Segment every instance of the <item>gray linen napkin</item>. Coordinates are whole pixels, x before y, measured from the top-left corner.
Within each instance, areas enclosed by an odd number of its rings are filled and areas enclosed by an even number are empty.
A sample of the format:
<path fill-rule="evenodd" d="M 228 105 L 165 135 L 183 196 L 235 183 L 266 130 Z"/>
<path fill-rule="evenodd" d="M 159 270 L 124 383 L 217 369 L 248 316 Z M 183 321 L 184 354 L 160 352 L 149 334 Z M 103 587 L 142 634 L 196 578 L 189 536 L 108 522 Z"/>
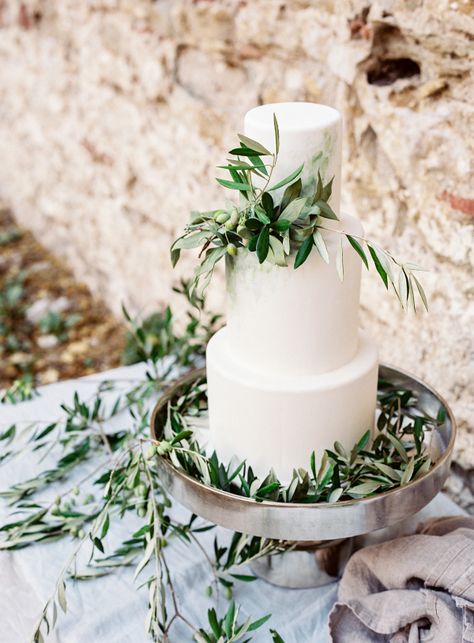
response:
<path fill-rule="evenodd" d="M 416 534 L 364 548 L 353 555 L 347 564 L 339 586 L 338 600 L 329 617 L 329 629 L 333 643 L 415 643 L 420 642 L 441 643 L 474 643 L 474 517 L 457 516 L 433 519 L 419 526 Z"/>

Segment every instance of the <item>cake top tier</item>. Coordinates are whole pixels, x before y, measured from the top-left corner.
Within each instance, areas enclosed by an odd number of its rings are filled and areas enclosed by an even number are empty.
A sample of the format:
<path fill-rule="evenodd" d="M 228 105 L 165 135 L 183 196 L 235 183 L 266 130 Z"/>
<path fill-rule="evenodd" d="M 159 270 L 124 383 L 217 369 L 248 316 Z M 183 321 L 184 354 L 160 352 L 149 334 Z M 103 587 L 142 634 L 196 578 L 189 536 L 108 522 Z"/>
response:
<path fill-rule="evenodd" d="M 334 177 L 332 195 L 329 202 L 335 212 L 339 213 L 340 197 L 341 152 L 341 139 L 342 121 L 340 113 L 335 109 L 325 105 L 301 102 L 288 102 L 261 105 L 247 112 L 244 123 L 245 135 L 261 143 L 273 153 L 275 148 L 273 114 L 278 122 L 280 137 L 280 150 L 272 178 L 275 183 L 287 176 L 304 162 L 302 177 L 303 187 L 309 192 L 314 186 L 319 171 L 325 183 Z M 275 196 L 280 196 L 277 192 Z"/>
<path fill-rule="evenodd" d="M 280 131 L 310 130 L 322 128 L 337 124 L 341 121 L 341 115 L 337 110 L 329 106 L 315 103 L 301 102 L 283 102 L 281 103 L 271 103 L 258 106 L 248 111 L 245 116 L 245 126 L 252 127 L 266 128 L 271 136 L 273 136 L 273 114 L 275 114 L 278 120 Z"/>

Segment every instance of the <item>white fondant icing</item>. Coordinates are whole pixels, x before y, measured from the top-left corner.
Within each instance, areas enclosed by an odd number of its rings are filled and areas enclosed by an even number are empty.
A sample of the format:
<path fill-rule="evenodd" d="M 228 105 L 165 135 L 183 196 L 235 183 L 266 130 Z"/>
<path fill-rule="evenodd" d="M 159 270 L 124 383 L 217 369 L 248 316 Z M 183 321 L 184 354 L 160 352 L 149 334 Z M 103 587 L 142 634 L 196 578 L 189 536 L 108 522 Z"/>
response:
<path fill-rule="evenodd" d="M 273 113 L 277 117 L 280 134 L 280 149 L 277 162 L 272 175 L 272 185 L 291 174 L 301 163 L 305 164 L 302 176 L 303 185 L 309 186 L 316 178 L 319 170 L 325 183 L 334 177 L 332 195 L 329 202 L 336 213 L 340 210 L 341 146 L 342 123 L 340 113 L 329 106 L 303 102 L 262 104 L 246 113 L 244 124 L 244 131 L 246 135 L 262 144 L 271 152 L 275 152 Z M 273 193 L 277 200 L 284 188 Z"/>
<path fill-rule="evenodd" d="M 233 347 L 229 343 L 228 331 L 224 328 L 217 332 L 210 341 L 207 350 L 207 375 L 209 404 L 210 442 L 224 462 L 235 456 L 251 463 L 257 475 L 266 475 L 272 467 L 280 479 L 288 481 L 294 468 L 301 467 L 308 469 L 310 453 L 314 450 L 319 460 L 325 448 L 331 448 L 336 439 L 349 450 L 367 429 L 372 429 L 374 423 L 378 366 L 376 345 L 366 334 L 360 333 L 358 351 L 352 360 L 340 368 L 324 374 L 308 376 L 291 376 L 278 370 L 263 376 L 235 360 Z"/>
<path fill-rule="evenodd" d="M 374 427 L 378 365 L 376 347 L 371 338 L 358 332 L 358 314 L 361 261 L 345 238 L 336 232 L 324 232 L 330 258 L 328 266 L 314 249 L 307 261 L 297 269 L 258 263 L 255 254 L 239 250 L 237 257 L 227 259 L 228 327 L 218 332 L 209 343 L 207 351 L 207 370 L 209 409 L 209 442 L 217 451 L 222 460 L 228 462 L 233 458 L 246 459 L 260 477 L 273 468 L 281 480 L 290 480 L 294 467 L 308 468 L 310 455 L 313 449 L 318 457 L 337 440 L 349 450 L 365 431 Z M 273 184 L 288 175 L 304 161 L 303 194 L 311 194 L 319 170 L 325 182 L 335 177 L 330 205 L 339 214 L 341 148 L 341 118 L 337 111 L 325 106 L 305 103 L 281 103 L 261 106 L 248 112 L 245 118 L 245 133 L 274 152 L 273 113 L 277 116 L 280 133 L 280 153 L 272 178 Z M 325 226 L 357 235 L 362 233 L 361 223 L 350 217 L 340 217 L 340 221 L 324 221 Z M 341 284 L 335 266 L 335 256 L 343 238 L 345 277 Z M 283 190 L 272 192 L 277 203 Z"/>
<path fill-rule="evenodd" d="M 357 349 L 361 260 L 346 239 L 339 234 L 323 232 L 331 261 L 326 264 L 315 248 L 305 263 L 296 270 L 291 266 L 295 257 L 289 257 L 289 267 L 279 267 L 267 262 L 260 265 L 255 254 L 241 249 L 237 256 L 228 258 L 226 267 L 227 289 L 227 322 L 229 342 L 236 358 L 253 370 L 265 373 L 275 370 L 280 373 L 299 375 L 323 373 L 339 367 L 352 359 Z M 337 251 L 341 238 L 343 239 L 345 275 L 342 283 L 337 273 L 335 262 Z M 354 234 L 362 234 L 362 227 L 356 219 L 346 216 L 341 221 L 345 230 Z"/>

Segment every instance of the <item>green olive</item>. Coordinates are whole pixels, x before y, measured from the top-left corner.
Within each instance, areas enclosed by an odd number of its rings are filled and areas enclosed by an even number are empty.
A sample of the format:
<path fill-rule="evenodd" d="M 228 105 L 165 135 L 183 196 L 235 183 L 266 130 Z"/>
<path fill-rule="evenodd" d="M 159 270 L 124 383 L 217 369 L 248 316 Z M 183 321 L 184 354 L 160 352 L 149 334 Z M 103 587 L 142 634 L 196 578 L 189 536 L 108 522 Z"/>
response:
<path fill-rule="evenodd" d="M 222 212 L 216 216 L 216 222 L 220 224 L 224 224 L 230 219 L 231 215 L 227 212 Z"/>
<path fill-rule="evenodd" d="M 236 210 L 234 210 L 231 215 L 228 221 L 226 222 L 225 227 L 230 230 L 234 230 L 237 225 L 239 221 L 239 212 Z"/>
<path fill-rule="evenodd" d="M 163 456 L 167 454 L 172 448 L 171 444 L 167 441 L 163 440 L 158 444 L 157 449 L 157 453 L 159 456 Z"/>
<path fill-rule="evenodd" d="M 251 238 L 252 234 L 250 230 L 244 225 L 239 225 L 236 231 L 239 236 L 243 239 L 249 240 Z"/>

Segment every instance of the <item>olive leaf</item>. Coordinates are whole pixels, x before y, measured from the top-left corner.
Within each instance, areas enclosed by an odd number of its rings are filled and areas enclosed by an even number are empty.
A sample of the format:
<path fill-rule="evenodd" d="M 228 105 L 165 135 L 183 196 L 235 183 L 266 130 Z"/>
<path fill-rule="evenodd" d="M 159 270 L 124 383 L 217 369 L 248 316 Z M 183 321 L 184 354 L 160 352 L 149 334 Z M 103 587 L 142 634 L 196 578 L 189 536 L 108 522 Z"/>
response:
<path fill-rule="evenodd" d="M 369 269 L 369 265 L 368 262 L 367 257 L 360 243 L 352 236 L 346 233 L 346 237 L 351 245 L 358 254 L 362 260 L 367 269 Z"/>
<path fill-rule="evenodd" d="M 267 213 L 262 208 L 258 207 L 256 208 L 255 209 L 255 213 L 256 217 L 262 224 L 267 225 L 271 223 L 271 220 Z"/>
<path fill-rule="evenodd" d="M 235 148 L 229 151 L 230 155 L 238 156 L 242 156 L 252 158 L 267 155 L 268 153 L 267 151 L 263 152 L 260 152 L 250 148 L 250 147 L 244 145 L 238 148 Z"/>
<path fill-rule="evenodd" d="M 67 613 L 66 587 L 64 580 L 61 578 L 58 582 L 57 590 L 57 594 L 58 602 L 61 608 L 64 613 Z"/>
<path fill-rule="evenodd" d="M 299 178 L 285 189 L 280 205 L 280 211 L 285 209 L 290 202 L 300 197 L 301 192 L 302 188 L 302 183 L 300 178 Z"/>
<path fill-rule="evenodd" d="M 176 240 L 171 249 L 172 251 L 176 250 L 197 248 L 202 244 L 203 240 L 209 238 L 209 233 L 207 230 L 203 230 L 194 233 L 190 235 L 182 237 Z"/>
<path fill-rule="evenodd" d="M 369 252 L 373 261 L 374 265 L 384 284 L 387 289 L 388 287 L 388 278 L 387 274 L 378 257 L 373 246 L 369 244 L 368 246 Z"/>
<path fill-rule="evenodd" d="M 327 202 L 331 196 L 332 194 L 332 187 L 334 179 L 334 175 L 327 184 L 323 187 L 321 191 L 321 196 L 317 199 L 319 200 L 321 199 L 322 201 Z"/>
<path fill-rule="evenodd" d="M 249 184 L 241 182 L 225 180 L 225 179 L 216 178 L 216 181 L 223 186 L 235 190 L 252 191 L 253 187 Z"/>
<path fill-rule="evenodd" d="M 256 247 L 256 251 L 259 263 L 263 263 L 268 255 L 269 247 L 269 227 L 264 226 L 260 232 L 257 240 Z"/>
<path fill-rule="evenodd" d="M 272 636 L 272 643 L 285 643 L 284 641 L 277 631 L 273 629 L 270 629 L 270 633 Z"/>
<path fill-rule="evenodd" d="M 422 286 L 418 279 L 413 275 L 412 276 L 412 277 L 415 283 L 419 293 L 421 299 L 426 310 L 427 312 L 428 310 L 428 304 L 426 295 Z"/>
<path fill-rule="evenodd" d="M 263 192 L 261 197 L 263 209 L 264 209 L 267 215 L 270 219 L 273 217 L 273 213 L 274 205 L 272 196 L 267 192 Z"/>
<path fill-rule="evenodd" d="M 409 461 L 403 473 L 401 478 L 400 483 L 402 486 L 408 484 L 412 478 L 414 471 L 415 463 L 415 459 L 413 456 Z"/>
<path fill-rule="evenodd" d="M 219 259 L 226 254 L 226 248 L 222 247 L 217 247 L 208 251 L 205 259 L 201 265 L 196 271 L 196 275 L 199 276 L 208 272 L 212 270 Z"/>
<path fill-rule="evenodd" d="M 375 481 L 370 480 L 366 480 L 360 484 L 350 488 L 347 494 L 353 497 L 366 497 L 372 494 L 380 488 L 380 483 Z"/>
<path fill-rule="evenodd" d="M 176 250 L 173 246 L 170 251 L 171 261 L 173 268 L 175 267 L 178 262 L 180 258 L 180 250 Z"/>
<path fill-rule="evenodd" d="M 339 487 L 335 489 L 330 493 L 328 500 L 329 503 L 335 503 L 339 500 L 342 495 L 344 491 L 343 488 Z"/>
<path fill-rule="evenodd" d="M 302 171 L 304 166 L 304 162 L 295 170 L 289 175 L 275 184 L 268 188 L 269 191 L 273 191 L 281 188 L 288 184 L 293 182 L 297 178 L 298 178 Z"/>
<path fill-rule="evenodd" d="M 269 238 L 270 247 L 273 254 L 274 261 L 276 265 L 283 267 L 287 266 L 287 263 L 284 250 L 283 243 L 278 239 L 272 235 L 270 235 Z"/>
<path fill-rule="evenodd" d="M 318 200 L 314 205 L 318 207 L 320 211 L 320 216 L 325 218 L 334 220 L 338 220 L 337 216 L 332 209 L 326 202 L 322 200 Z"/>
<path fill-rule="evenodd" d="M 313 236 L 314 243 L 320 255 L 325 262 L 329 264 L 329 256 L 326 244 L 322 235 L 320 231 L 316 229 Z"/>
<path fill-rule="evenodd" d="M 298 251 L 295 258 L 294 265 L 295 270 L 302 265 L 307 259 L 311 251 L 314 244 L 313 237 L 309 236 L 303 242 Z"/>
<path fill-rule="evenodd" d="M 277 118 L 275 113 L 274 112 L 273 117 L 274 133 L 275 141 L 275 145 L 276 155 L 280 154 L 279 153 L 280 147 L 280 136 L 278 122 Z"/>
<path fill-rule="evenodd" d="M 306 204 L 307 201 L 305 197 L 292 200 L 281 213 L 278 220 L 283 220 L 288 221 L 292 223 L 297 220 Z"/>
<path fill-rule="evenodd" d="M 271 152 L 260 143 L 242 134 L 238 134 L 238 138 L 245 147 L 251 150 L 258 152 L 263 155 L 271 155 Z"/>
<path fill-rule="evenodd" d="M 291 221 L 290 221 L 286 219 L 278 219 L 273 225 L 272 227 L 276 230 L 280 232 L 285 232 L 289 229 L 291 225 Z"/>
<path fill-rule="evenodd" d="M 316 204 L 316 202 L 322 199 L 323 189 L 323 184 L 321 175 L 319 170 L 318 169 L 317 180 L 316 189 L 313 198 L 313 204 Z"/>
<path fill-rule="evenodd" d="M 399 289 L 398 291 L 399 297 L 402 307 L 405 307 L 408 302 L 408 293 L 409 285 L 408 278 L 404 270 L 402 269 L 399 274 Z"/>

